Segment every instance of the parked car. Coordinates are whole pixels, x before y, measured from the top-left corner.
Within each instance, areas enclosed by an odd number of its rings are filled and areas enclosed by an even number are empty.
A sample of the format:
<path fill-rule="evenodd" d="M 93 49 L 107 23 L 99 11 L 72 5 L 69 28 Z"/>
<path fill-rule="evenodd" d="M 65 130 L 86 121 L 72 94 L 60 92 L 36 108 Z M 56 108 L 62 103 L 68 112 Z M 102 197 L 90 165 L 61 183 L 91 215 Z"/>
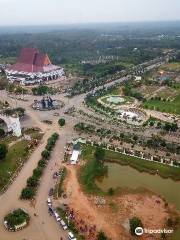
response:
<path fill-rule="evenodd" d="M 48 196 L 47 201 L 48 206 L 52 206 L 52 203 L 50 198 Z"/>
<path fill-rule="evenodd" d="M 49 196 L 52 196 L 54 192 L 53 188 L 50 188 L 49 192 Z"/>
<path fill-rule="evenodd" d="M 58 172 L 54 172 L 53 175 L 53 179 L 56 179 L 58 176 L 59 175 Z"/>
<path fill-rule="evenodd" d="M 71 240 L 76 240 L 76 238 L 74 236 L 72 232 L 68 232 L 68 239 Z"/>
<path fill-rule="evenodd" d="M 54 216 L 55 216 L 57 222 L 60 222 L 61 220 L 61 219 L 58 213 L 56 212 L 54 212 Z"/>
<path fill-rule="evenodd" d="M 53 215 L 54 214 L 54 210 L 50 205 L 49 209 L 48 209 L 50 214 Z"/>
<path fill-rule="evenodd" d="M 61 219 L 60 223 L 63 229 L 63 230 L 67 230 L 68 227 L 67 227 L 66 223 L 62 220 Z"/>

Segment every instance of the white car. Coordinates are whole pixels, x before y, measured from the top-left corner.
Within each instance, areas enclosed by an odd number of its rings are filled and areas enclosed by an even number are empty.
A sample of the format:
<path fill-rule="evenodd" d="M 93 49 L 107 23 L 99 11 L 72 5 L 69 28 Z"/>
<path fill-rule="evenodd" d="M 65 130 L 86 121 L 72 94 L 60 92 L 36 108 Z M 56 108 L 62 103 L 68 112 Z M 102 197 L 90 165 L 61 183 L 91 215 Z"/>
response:
<path fill-rule="evenodd" d="M 68 227 L 67 227 L 66 223 L 62 220 L 61 219 L 60 223 L 63 229 L 63 230 L 67 230 Z"/>
<path fill-rule="evenodd" d="M 50 198 L 47 198 L 47 202 L 48 206 L 52 206 L 52 203 Z"/>
<path fill-rule="evenodd" d="M 55 216 L 57 222 L 60 222 L 61 220 L 61 219 L 58 213 L 56 212 L 54 212 L 54 216 Z"/>
<path fill-rule="evenodd" d="M 68 232 L 68 239 L 71 240 L 76 240 L 76 238 L 74 236 L 72 232 Z"/>

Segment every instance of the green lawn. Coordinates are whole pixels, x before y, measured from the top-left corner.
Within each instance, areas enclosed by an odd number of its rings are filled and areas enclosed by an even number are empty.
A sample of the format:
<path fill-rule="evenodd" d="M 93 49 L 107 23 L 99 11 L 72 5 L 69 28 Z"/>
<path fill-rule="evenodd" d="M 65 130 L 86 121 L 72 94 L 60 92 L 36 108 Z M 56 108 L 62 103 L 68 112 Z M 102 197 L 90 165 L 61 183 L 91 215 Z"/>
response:
<path fill-rule="evenodd" d="M 80 183 L 82 186 L 83 190 L 87 193 L 94 194 L 92 193 L 100 194 L 104 194 L 102 190 L 96 185 L 95 181 L 97 177 L 97 168 L 96 161 L 94 157 L 94 155 L 95 147 L 92 147 L 88 145 L 86 145 L 83 147 L 82 156 L 85 162 L 85 165 L 81 167 L 80 171 L 79 172 L 79 179 Z"/>
<path fill-rule="evenodd" d="M 167 71 L 178 72 L 180 71 L 180 62 L 175 62 L 171 63 L 168 63 L 160 67 L 160 69 Z"/>
<path fill-rule="evenodd" d="M 27 151 L 28 141 L 23 140 L 21 141 L 16 143 L 11 147 L 8 150 L 8 152 L 5 159 L 4 160 L 0 160 L 0 191 L 9 181 L 11 176 L 13 175 L 20 165 L 20 162 L 24 162 L 27 160 L 29 153 L 28 149 Z"/>
<path fill-rule="evenodd" d="M 143 105 L 144 108 L 153 109 L 157 110 L 158 111 L 170 113 L 178 115 L 180 115 L 180 94 L 177 96 L 176 96 L 174 100 L 170 102 L 171 101 L 167 101 L 165 102 L 161 100 L 154 100 L 156 99 L 146 101 Z"/>
<path fill-rule="evenodd" d="M 14 64 L 16 60 L 16 57 L 0 57 L 0 64 Z"/>

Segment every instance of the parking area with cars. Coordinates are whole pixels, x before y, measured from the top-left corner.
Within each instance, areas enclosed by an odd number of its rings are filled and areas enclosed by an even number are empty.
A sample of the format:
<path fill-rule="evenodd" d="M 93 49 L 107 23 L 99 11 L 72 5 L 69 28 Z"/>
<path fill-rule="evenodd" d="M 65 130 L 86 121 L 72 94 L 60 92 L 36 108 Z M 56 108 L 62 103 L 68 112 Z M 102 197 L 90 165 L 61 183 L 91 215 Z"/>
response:
<path fill-rule="evenodd" d="M 47 203 L 49 214 L 54 217 L 54 219 L 61 228 L 66 231 L 67 229 L 68 233 L 67 234 L 68 238 L 66 239 L 72 240 L 76 240 L 76 238 L 72 232 L 70 231 L 68 231 L 68 227 L 64 220 L 61 217 L 56 210 L 52 205 L 52 201 L 50 197 L 47 198 Z"/>
<path fill-rule="evenodd" d="M 63 216 L 60 216 L 56 209 L 56 208 L 53 207 L 52 198 L 52 197 L 54 193 L 54 189 L 52 188 L 50 188 L 49 193 L 47 199 L 47 205 L 49 214 L 52 216 L 59 226 L 61 228 L 65 231 L 67 231 L 67 239 L 72 240 L 76 240 L 76 238 L 72 232 L 70 231 L 69 230 L 68 226 L 62 217 Z M 52 176 L 54 180 L 55 179 L 59 179 L 60 180 L 63 174 L 64 169 L 62 169 L 58 172 L 54 172 Z M 64 238 L 63 240 L 65 240 Z"/>

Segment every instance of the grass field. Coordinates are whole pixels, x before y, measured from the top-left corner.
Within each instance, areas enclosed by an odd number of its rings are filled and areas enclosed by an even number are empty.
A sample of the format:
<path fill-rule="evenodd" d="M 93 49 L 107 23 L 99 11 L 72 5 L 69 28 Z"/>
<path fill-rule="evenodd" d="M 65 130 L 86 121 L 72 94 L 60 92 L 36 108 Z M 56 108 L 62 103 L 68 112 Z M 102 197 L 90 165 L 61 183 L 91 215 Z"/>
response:
<path fill-rule="evenodd" d="M 16 60 L 16 57 L 0 57 L 0 64 L 14 64 Z"/>
<path fill-rule="evenodd" d="M 16 143 L 11 147 L 8 150 L 8 152 L 5 159 L 4 160 L 0 160 L 0 190 L 8 183 L 11 177 L 16 171 L 20 165 L 20 164 L 25 162 L 27 159 L 29 155 L 29 153 L 27 149 L 28 143 L 28 141 L 23 140 L 21 141 Z"/>
<path fill-rule="evenodd" d="M 169 63 L 162 66 L 160 69 L 168 71 L 172 71 L 175 72 L 180 71 L 180 62 L 172 62 L 174 63 Z"/>
<path fill-rule="evenodd" d="M 146 108 L 163 112 L 171 113 L 173 114 L 180 115 L 180 93 L 178 96 L 177 95 L 173 101 L 167 101 L 163 102 L 165 101 L 155 99 L 146 101 L 147 102 L 143 103 L 143 107 Z"/>
<path fill-rule="evenodd" d="M 82 153 L 82 157 L 85 162 L 85 163 L 80 169 L 78 174 L 79 176 L 79 181 L 83 189 L 86 193 L 102 195 L 104 195 L 104 192 L 97 186 L 95 181 L 97 177 L 104 176 L 104 172 L 101 167 L 99 169 L 99 165 L 96 164 L 96 161 L 94 155 L 95 149 L 96 148 L 88 145 L 84 145 Z M 103 171 L 103 175 L 102 173 Z"/>
<path fill-rule="evenodd" d="M 13 145 L 10 145 L 9 149 L 8 147 L 8 152 L 5 158 L 6 159 L 0 160 L 0 191 L 2 190 L 4 186 L 8 184 L 9 181 L 13 175 L 21 166 L 28 158 L 32 151 L 35 147 L 35 145 L 32 145 L 30 150 L 28 150 L 28 146 L 30 142 L 30 141 L 25 140 L 17 141 L 18 139 L 14 136 L 9 136 L 2 139 L 1 138 L 0 143 L 4 143 L 8 146 L 9 144 L 14 143 Z M 30 135 L 32 139 L 36 139 L 39 140 L 42 138 L 43 134 L 38 131 L 30 130 L 26 130 L 26 134 Z"/>

